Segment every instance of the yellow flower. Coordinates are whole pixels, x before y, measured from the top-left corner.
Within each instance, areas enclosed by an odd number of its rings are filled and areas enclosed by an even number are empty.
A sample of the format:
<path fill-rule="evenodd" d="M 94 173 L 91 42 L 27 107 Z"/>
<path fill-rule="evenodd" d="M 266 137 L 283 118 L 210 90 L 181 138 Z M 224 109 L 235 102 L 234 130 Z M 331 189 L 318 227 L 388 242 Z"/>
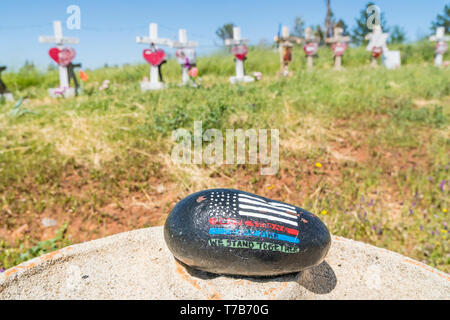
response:
<path fill-rule="evenodd" d="M 441 233 L 446 234 L 447 232 L 447 230 L 445 229 L 441 229 Z"/>
<path fill-rule="evenodd" d="M 317 168 L 321 168 L 322 166 L 323 165 L 319 162 L 316 162 L 315 165 Z"/>
<path fill-rule="evenodd" d="M 327 213 L 327 211 L 326 210 L 322 210 L 321 213 L 322 215 L 326 215 Z"/>
<path fill-rule="evenodd" d="M 447 209 L 445 208 L 443 209 L 442 210 L 443 213 L 447 213 Z"/>
<path fill-rule="evenodd" d="M 271 185 L 266 187 L 268 188 L 266 189 L 270 190 L 274 188 L 274 185 Z"/>

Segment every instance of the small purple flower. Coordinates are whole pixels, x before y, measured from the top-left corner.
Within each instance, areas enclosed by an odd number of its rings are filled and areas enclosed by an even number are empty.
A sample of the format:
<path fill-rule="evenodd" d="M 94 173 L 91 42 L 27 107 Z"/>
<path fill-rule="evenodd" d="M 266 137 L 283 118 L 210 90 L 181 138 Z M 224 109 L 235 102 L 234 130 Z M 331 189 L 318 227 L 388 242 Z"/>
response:
<path fill-rule="evenodd" d="M 409 209 L 409 214 L 412 215 L 414 214 L 414 212 L 412 208 Z"/>
<path fill-rule="evenodd" d="M 374 205 L 374 201 L 372 198 L 368 204 L 369 207 Z"/>
<path fill-rule="evenodd" d="M 412 206 L 413 209 L 416 205 L 418 203 L 415 201 L 413 201 Z"/>
<path fill-rule="evenodd" d="M 445 170 L 448 171 L 449 169 L 449 165 L 446 165 Z"/>
<path fill-rule="evenodd" d="M 0 268 L 0 273 L 2 273 L 6 270 L 4 268 Z"/>
<path fill-rule="evenodd" d="M 419 227 L 420 231 L 423 231 L 423 225 L 420 225 Z"/>
<path fill-rule="evenodd" d="M 430 176 L 428 176 L 428 181 L 431 182 L 433 181 L 433 178 Z"/>
<path fill-rule="evenodd" d="M 363 203 L 364 201 L 364 196 L 361 196 L 360 202 Z"/>
<path fill-rule="evenodd" d="M 444 192 L 444 188 L 446 181 L 447 180 L 443 179 L 440 184 L 439 186 L 442 192 Z"/>
<path fill-rule="evenodd" d="M 377 228 L 374 224 L 372 227 L 373 232 L 374 231 L 378 230 L 377 229 Z"/>

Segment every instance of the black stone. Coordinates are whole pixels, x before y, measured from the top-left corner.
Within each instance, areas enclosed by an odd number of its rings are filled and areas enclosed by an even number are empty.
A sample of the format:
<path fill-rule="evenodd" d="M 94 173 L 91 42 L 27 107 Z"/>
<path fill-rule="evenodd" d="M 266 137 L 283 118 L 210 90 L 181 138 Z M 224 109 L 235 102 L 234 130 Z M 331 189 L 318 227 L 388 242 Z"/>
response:
<path fill-rule="evenodd" d="M 169 215 L 164 226 L 164 237 L 169 249 L 178 260 L 191 267 L 212 273 L 255 276 L 270 276 L 297 272 L 321 263 L 330 248 L 331 240 L 329 231 L 320 219 L 304 209 L 249 193 L 232 189 L 211 189 L 195 193 L 178 202 Z"/>

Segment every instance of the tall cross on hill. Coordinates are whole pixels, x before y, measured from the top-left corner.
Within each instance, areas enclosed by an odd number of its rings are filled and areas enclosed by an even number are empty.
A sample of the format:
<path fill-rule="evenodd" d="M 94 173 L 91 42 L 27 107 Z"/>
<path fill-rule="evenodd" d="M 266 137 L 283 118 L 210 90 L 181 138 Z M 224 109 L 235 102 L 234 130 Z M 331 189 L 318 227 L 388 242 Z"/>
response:
<path fill-rule="evenodd" d="M 307 66 L 310 70 L 313 66 L 313 58 L 318 49 L 318 45 L 320 41 L 320 39 L 314 35 L 313 30 L 310 28 L 306 28 L 305 31 L 305 37 L 304 39 L 305 43 L 304 50 L 307 56 Z"/>
<path fill-rule="evenodd" d="M 248 50 L 247 46 L 245 44 L 248 40 L 241 38 L 241 31 L 239 27 L 233 27 L 233 39 L 225 39 L 225 45 L 232 47 L 232 51 L 235 56 L 236 68 L 236 76 L 232 77 L 229 79 L 231 83 L 242 82 L 253 82 L 255 78 L 245 75 L 244 66 L 244 61 L 246 57 Z"/>
<path fill-rule="evenodd" d="M 376 67 L 377 63 L 376 59 L 384 53 L 388 52 L 387 44 L 386 44 L 388 37 L 388 33 L 383 33 L 382 29 L 380 25 L 376 25 L 371 34 L 366 35 L 366 40 L 369 40 L 368 47 L 367 45 L 366 50 L 372 52 L 372 65 Z"/>
<path fill-rule="evenodd" d="M 300 38 L 289 35 L 289 27 L 283 25 L 282 31 L 282 35 L 278 37 L 278 35 L 274 37 L 274 41 L 279 44 L 280 59 L 281 71 L 284 76 L 287 76 L 289 73 L 288 65 L 292 60 L 292 51 L 294 43 L 300 44 L 302 40 Z"/>
<path fill-rule="evenodd" d="M 149 28 L 149 36 L 136 36 L 136 42 L 139 43 L 150 45 L 150 49 L 145 49 L 143 53 L 144 58 L 150 63 L 150 81 L 145 81 L 141 82 L 141 87 L 142 91 L 151 90 L 156 90 L 161 89 L 167 87 L 162 81 L 161 64 L 165 62 L 165 53 L 163 50 L 159 50 L 157 46 L 171 46 L 172 43 L 170 39 L 160 38 L 158 36 L 158 25 L 155 23 L 150 23 Z"/>
<path fill-rule="evenodd" d="M 80 39 L 73 37 L 63 37 L 62 26 L 61 21 L 54 21 L 53 24 L 54 36 L 39 36 L 38 39 L 40 43 L 54 43 L 60 51 L 65 44 L 78 44 Z M 58 63 L 59 68 L 59 72 L 60 88 L 50 89 L 49 90 L 51 96 L 57 96 L 58 94 L 62 94 L 65 96 L 72 96 L 76 93 L 73 89 L 69 88 L 69 80 L 67 66 Z"/>
<path fill-rule="evenodd" d="M 189 77 L 189 68 L 195 64 L 195 49 L 198 45 L 198 43 L 193 41 L 187 41 L 187 31 L 184 29 L 179 29 L 179 41 L 173 41 L 171 46 L 177 49 L 176 55 L 179 62 L 182 67 L 182 82 L 184 85 L 188 83 L 190 78 Z"/>
<path fill-rule="evenodd" d="M 343 30 L 342 28 L 336 27 L 335 26 L 333 37 L 329 38 L 326 39 L 326 43 L 330 43 L 332 44 L 332 48 L 335 58 L 335 68 L 337 69 L 341 69 L 342 65 L 342 56 L 346 50 L 347 48 L 347 44 L 350 40 L 350 36 L 342 36 Z"/>
<path fill-rule="evenodd" d="M 430 36 L 429 40 L 432 41 L 436 41 L 436 51 L 435 62 L 435 66 L 441 66 L 443 61 L 443 56 L 444 54 L 447 50 L 448 46 L 446 42 L 450 40 L 450 36 L 446 36 L 445 33 L 445 27 L 440 27 L 436 28 L 436 34 L 431 36 Z"/>

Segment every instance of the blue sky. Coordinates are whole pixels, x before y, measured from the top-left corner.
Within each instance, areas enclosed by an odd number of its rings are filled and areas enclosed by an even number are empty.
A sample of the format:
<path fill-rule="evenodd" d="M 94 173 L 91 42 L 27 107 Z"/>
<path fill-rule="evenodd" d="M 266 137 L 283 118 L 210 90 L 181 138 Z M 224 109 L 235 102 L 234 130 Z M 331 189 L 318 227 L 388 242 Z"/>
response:
<path fill-rule="evenodd" d="M 38 43 L 38 35 L 53 35 L 52 20 L 61 20 L 63 24 L 63 32 L 65 36 L 71 36 L 80 38 L 80 43 L 74 46 L 77 52 L 76 62 L 83 62 L 83 67 L 93 68 L 102 66 L 106 63 L 111 65 L 143 62 L 142 55 L 143 45 L 136 43 L 136 35 L 148 35 L 148 24 L 153 21 L 159 24 L 159 36 L 173 39 L 177 37 L 179 28 L 187 29 L 189 39 L 200 43 L 198 50 L 202 54 L 214 49 L 215 30 L 225 23 L 232 22 L 241 27 L 242 36 L 255 43 L 263 39 L 270 42 L 277 32 L 279 22 L 292 27 L 295 16 L 302 16 L 307 25 L 323 24 L 326 7 L 324 0 L 231 0 L 224 1 L 174 0 L 129 0 L 125 1 L 111 0 L 38 0 L 0 0 L 0 65 L 6 65 L 13 70 L 19 68 L 26 59 L 45 69 L 51 61 L 47 50 L 53 45 Z M 408 40 L 415 40 L 417 36 L 429 34 L 431 21 L 442 11 L 448 0 L 380 0 L 375 2 L 385 14 L 389 26 L 398 25 L 404 28 L 407 33 Z M 332 9 L 337 18 L 341 18 L 352 28 L 355 19 L 367 1 L 355 0 L 331 0 Z M 69 16 L 66 12 L 67 7 L 74 4 L 81 8 L 81 30 L 67 30 L 66 21 Z"/>

